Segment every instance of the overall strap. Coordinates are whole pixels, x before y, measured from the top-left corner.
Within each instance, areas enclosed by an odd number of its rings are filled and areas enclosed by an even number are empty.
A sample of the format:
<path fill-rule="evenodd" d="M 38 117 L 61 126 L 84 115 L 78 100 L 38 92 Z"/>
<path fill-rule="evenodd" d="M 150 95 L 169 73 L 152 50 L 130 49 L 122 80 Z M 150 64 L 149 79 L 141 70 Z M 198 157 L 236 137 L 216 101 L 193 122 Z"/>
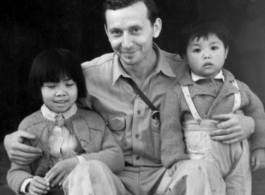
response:
<path fill-rule="evenodd" d="M 183 93 L 187 103 L 192 115 L 193 115 L 193 118 L 199 123 L 200 123 L 202 119 L 201 118 L 197 111 L 197 109 L 196 109 L 194 104 L 191 98 L 191 97 L 188 86 L 181 86 Z"/>
<path fill-rule="evenodd" d="M 201 119 L 202 120 L 196 109 L 191 97 L 188 86 L 181 86 L 183 93 L 189 108 L 194 119 L 199 123 L 201 123 Z M 241 97 L 240 92 L 238 92 L 234 94 L 234 103 L 232 111 L 234 112 L 240 108 L 241 101 Z M 234 80 L 233 79 L 232 84 L 239 89 L 237 82 Z"/>
<path fill-rule="evenodd" d="M 234 105 L 232 111 L 234 112 L 240 108 L 241 101 L 241 97 L 240 92 L 238 92 L 234 94 Z M 239 87 L 235 79 L 234 81 L 233 79 L 232 83 L 235 87 L 239 89 Z"/>

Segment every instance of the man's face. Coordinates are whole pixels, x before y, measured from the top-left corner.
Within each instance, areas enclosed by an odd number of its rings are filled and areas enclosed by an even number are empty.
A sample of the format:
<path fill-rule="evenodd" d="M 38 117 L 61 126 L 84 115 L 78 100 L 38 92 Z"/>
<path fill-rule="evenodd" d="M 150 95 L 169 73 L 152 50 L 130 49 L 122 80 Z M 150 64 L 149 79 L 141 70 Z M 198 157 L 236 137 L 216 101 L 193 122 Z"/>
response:
<path fill-rule="evenodd" d="M 161 20 L 158 18 L 153 26 L 147 16 L 148 10 L 143 2 L 139 2 L 128 7 L 116 10 L 107 10 L 105 15 L 106 19 L 106 24 L 105 29 L 110 43 L 115 53 L 119 56 L 123 64 L 130 65 L 135 65 L 140 64 L 151 57 L 152 49 L 153 37 L 157 37 L 159 35 L 161 27 Z"/>
<path fill-rule="evenodd" d="M 187 47 L 186 58 L 189 65 L 192 71 L 196 74 L 200 76 L 207 77 L 212 77 L 216 76 L 225 63 L 225 59 L 227 58 L 228 50 L 229 49 L 225 48 L 223 43 L 215 34 L 211 34 L 206 38 L 202 37 L 199 39 L 196 38 L 190 41 Z"/>

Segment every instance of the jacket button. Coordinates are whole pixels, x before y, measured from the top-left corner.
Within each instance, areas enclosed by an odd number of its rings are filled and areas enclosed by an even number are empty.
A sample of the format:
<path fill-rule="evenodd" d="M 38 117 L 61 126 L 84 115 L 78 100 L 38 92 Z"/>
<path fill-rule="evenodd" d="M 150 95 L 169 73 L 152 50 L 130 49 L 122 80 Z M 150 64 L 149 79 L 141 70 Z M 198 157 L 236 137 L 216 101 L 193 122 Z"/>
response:
<path fill-rule="evenodd" d="M 138 109 L 137 114 L 141 114 L 141 111 L 139 110 Z"/>
<path fill-rule="evenodd" d="M 140 157 L 138 156 L 136 156 L 136 160 L 139 160 Z"/>

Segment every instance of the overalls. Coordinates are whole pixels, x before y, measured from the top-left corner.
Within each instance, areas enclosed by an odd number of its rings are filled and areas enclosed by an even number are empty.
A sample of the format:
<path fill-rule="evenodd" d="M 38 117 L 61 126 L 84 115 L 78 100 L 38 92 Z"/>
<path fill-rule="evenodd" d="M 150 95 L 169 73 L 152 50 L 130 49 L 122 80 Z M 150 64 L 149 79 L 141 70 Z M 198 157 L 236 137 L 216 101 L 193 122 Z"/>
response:
<path fill-rule="evenodd" d="M 219 171 L 223 178 L 226 184 L 226 191 L 227 195 L 251 195 L 251 176 L 249 158 L 249 147 L 248 140 L 244 140 L 233 144 L 223 144 L 220 142 L 211 140 L 210 131 L 217 129 L 218 120 L 208 119 L 202 119 L 199 115 L 195 107 L 190 95 L 189 91 L 188 86 L 181 86 L 183 93 L 189 108 L 194 120 L 188 120 L 183 122 L 183 129 L 186 147 L 188 151 L 186 151 L 191 159 L 205 159 L 213 163 Z M 235 99 L 233 108 L 233 112 L 237 111 L 240 107 L 241 99 L 240 92 L 234 94 Z M 236 81 L 232 84 L 238 88 Z"/>

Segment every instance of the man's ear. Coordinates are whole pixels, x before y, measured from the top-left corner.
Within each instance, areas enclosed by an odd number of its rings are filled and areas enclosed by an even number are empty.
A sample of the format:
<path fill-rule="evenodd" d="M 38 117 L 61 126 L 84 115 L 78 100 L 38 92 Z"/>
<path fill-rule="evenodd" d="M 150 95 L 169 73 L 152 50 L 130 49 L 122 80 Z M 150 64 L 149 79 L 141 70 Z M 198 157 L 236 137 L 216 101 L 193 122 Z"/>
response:
<path fill-rule="evenodd" d="M 159 18 L 158 17 L 153 25 L 153 37 L 156 38 L 159 36 L 162 29 L 162 20 Z"/>
<path fill-rule="evenodd" d="M 225 58 L 226 60 L 229 50 L 229 46 L 227 46 L 227 48 L 225 50 Z"/>
<path fill-rule="evenodd" d="M 104 24 L 104 28 L 107 35 L 108 37 L 108 31 L 107 26 L 108 25 Z"/>

